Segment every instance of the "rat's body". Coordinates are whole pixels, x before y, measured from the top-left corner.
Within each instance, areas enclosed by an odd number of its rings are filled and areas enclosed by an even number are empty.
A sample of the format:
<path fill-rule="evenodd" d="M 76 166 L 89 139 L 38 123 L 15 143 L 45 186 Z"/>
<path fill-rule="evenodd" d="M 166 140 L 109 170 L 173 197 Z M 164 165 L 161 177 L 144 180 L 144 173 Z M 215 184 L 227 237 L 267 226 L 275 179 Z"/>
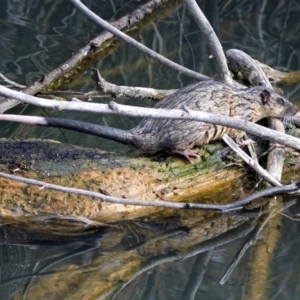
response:
<path fill-rule="evenodd" d="M 50 118 L 43 118 L 44 122 L 31 123 L 42 125 L 64 128 L 95 135 L 133 146 L 144 151 L 154 153 L 162 150 L 172 154 L 180 155 L 191 161 L 189 157 L 197 157 L 196 153 L 191 150 L 194 146 L 200 146 L 214 140 L 220 139 L 225 133 L 239 140 L 245 134 L 235 129 L 225 127 L 196 121 L 168 119 L 162 119 L 146 118 L 141 121 L 139 125 L 129 130 L 118 129 L 76 121 L 64 119 Z M 265 117 L 276 117 L 280 118 L 294 116 L 297 112 L 297 108 L 290 102 L 273 91 L 265 87 L 257 87 L 242 89 L 236 88 L 214 81 L 208 81 L 191 85 L 180 90 L 156 104 L 155 108 L 179 109 L 184 106 L 191 110 L 207 112 L 229 116 L 256 122 Z"/>

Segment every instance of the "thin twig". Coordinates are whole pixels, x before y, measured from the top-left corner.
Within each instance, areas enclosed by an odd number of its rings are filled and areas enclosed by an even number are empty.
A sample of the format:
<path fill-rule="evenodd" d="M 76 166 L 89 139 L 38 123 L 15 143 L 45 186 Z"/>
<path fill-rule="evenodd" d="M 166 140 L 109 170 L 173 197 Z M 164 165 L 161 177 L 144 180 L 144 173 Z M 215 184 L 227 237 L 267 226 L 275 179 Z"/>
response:
<path fill-rule="evenodd" d="M 211 80 L 211 78 L 183 67 L 167 59 L 161 55 L 147 47 L 137 41 L 116 28 L 98 16 L 86 7 L 81 1 L 77 0 L 70 0 L 76 7 L 93 21 L 102 27 L 106 30 L 127 43 L 133 46 L 145 54 L 149 56 L 155 60 L 176 71 L 184 75 L 200 80 Z"/>
<path fill-rule="evenodd" d="M 293 221 L 300 222 L 300 219 L 298 218 L 294 218 L 288 215 L 281 212 L 278 213 L 289 219 Z"/>
<path fill-rule="evenodd" d="M 69 100 L 75 97 L 80 100 L 91 100 L 92 97 L 110 97 L 110 95 L 105 95 L 104 93 L 100 93 L 96 91 L 88 93 L 86 93 L 75 91 L 66 91 L 56 90 L 54 91 L 44 91 L 40 93 L 38 93 L 38 97 L 40 97 L 48 99 L 54 99 L 61 100 L 62 97 L 64 101 L 65 100 Z"/>
<path fill-rule="evenodd" d="M 244 152 L 238 146 L 227 134 L 224 134 L 222 138 L 231 149 L 238 155 L 250 166 L 262 177 L 273 186 L 281 186 L 283 185 L 274 178 L 264 169 L 259 165 L 258 161 L 253 159 Z"/>
<path fill-rule="evenodd" d="M 75 216 L 57 215 L 42 215 L 33 218 L 29 221 L 45 223 L 47 222 L 63 220 L 64 221 L 68 220 L 75 224 L 78 223 L 82 224 L 87 227 L 91 226 L 92 227 L 107 226 L 111 226 L 113 225 L 108 225 L 103 223 L 88 219 L 88 218 L 81 216 Z"/>
<path fill-rule="evenodd" d="M 9 79 L 1 73 L 0 74 L 0 78 L 5 82 L 9 84 L 14 87 L 22 89 L 26 88 L 27 87 L 16 82 Z"/>

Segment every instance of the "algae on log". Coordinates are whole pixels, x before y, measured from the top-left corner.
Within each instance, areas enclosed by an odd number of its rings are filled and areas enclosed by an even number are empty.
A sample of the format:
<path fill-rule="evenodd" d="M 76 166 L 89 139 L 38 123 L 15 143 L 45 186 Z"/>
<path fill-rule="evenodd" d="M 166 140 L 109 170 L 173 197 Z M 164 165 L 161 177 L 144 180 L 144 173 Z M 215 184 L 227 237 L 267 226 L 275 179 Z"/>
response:
<path fill-rule="evenodd" d="M 44 181 L 49 183 L 104 193 L 117 197 L 156 201 L 163 200 L 174 202 L 197 202 L 215 204 L 222 204 L 235 201 L 245 195 L 248 187 L 253 186 L 247 175 L 243 164 L 226 148 L 219 143 L 212 144 L 200 149 L 200 159 L 191 165 L 175 157 L 147 156 L 137 152 L 127 155 L 105 152 L 95 149 L 88 149 L 45 140 L 10 141 L 3 139 L 0 143 L 0 165 L 1 171 L 25 177 Z M 73 195 L 16 182 L 0 178 L 0 210 L 2 222 L 22 223 L 23 226 L 46 230 L 45 227 L 40 228 L 44 223 L 53 224 L 49 227 L 57 225 L 71 230 L 97 226 L 103 223 L 107 224 L 123 220 L 130 220 L 143 217 L 168 217 L 177 212 L 173 209 L 115 204 L 103 202 L 80 195 Z M 299 167 L 298 159 L 289 157 L 289 163 L 293 165 L 293 173 L 297 176 L 296 171 Z M 197 211 L 197 217 L 203 219 L 212 216 L 213 212 Z"/>

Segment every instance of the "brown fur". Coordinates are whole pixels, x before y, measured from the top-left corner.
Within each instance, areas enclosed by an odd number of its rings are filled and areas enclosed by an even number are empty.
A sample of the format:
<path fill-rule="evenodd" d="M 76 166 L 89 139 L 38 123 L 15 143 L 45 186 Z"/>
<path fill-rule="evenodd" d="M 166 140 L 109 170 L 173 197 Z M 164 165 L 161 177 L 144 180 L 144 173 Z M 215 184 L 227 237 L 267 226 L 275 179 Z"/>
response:
<path fill-rule="evenodd" d="M 158 103 L 155 108 L 172 108 L 177 109 L 182 108 L 183 104 L 191 110 L 196 110 L 224 115 L 256 122 L 265 117 L 283 117 L 292 116 L 297 113 L 297 108 L 289 101 L 273 91 L 264 87 L 258 87 L 238 89 L 218 82 L 204 82 L 189 86 L 175 93 Z M 142 120 L 138 126 L 130 130 L 131 134 L 136 138 L 136 147 L 145 151 L 156 152 L 161 150 L 165 150 L 171 153 L 184 151 L 194 147 L 209 143 L 210 141 L 220 139 L 225 133 L 237 139 L 242 137 L 244 133 L 235 129 L 225 127 L 196 121 L 164 119 L 155 119 L 147 118 Z"/>

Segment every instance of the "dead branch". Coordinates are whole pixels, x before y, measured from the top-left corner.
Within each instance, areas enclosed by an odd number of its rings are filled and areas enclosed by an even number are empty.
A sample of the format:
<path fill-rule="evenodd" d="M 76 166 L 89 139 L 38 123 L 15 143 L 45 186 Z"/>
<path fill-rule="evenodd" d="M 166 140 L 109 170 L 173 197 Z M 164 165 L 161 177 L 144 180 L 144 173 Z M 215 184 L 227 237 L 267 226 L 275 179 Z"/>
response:
<path fill-rule="evenodd" d="M 250 237 L 243 245 L 233 259 L 233 260 L 227 269 L 225 273 L 222 277 L 220 281 L 220 284 L 223 285 L 225 284 L 232 274 L 232 273 L 235 268 L 239 263 L 244 256 L 248 249 L 252 246 L 253 246 L 254 242 L 257 238 L 257 233 L 261 231 L 259 231 L 259 226 L 256 226 L 255 230 L 252 232 Z"/>
<path fill-rule="evenodd" d="M 102 77 L 100 73 L 97 69 L 93 68 L 91 73 L 91 77 L 94 81 L 98 90 L 106 94 L 110 94 L 114 97 L 120 97 L 143 98 L 148 98 L 156 100 L 160 100 L 174 93 L 177 89 L 167 90 L 162 90 L 149 88 L 139 87 L 119 86 L 108 82 Z"/>
<path fill-rule="evenodd" d="M 233 271 L 245 254 L 250 247 L 256 244 L 257 241 L 260 236 L 262 231 L 271 218 L 274 216 L 275 212 L 272 212 L 269 214 L 258 224 L 257 225 L 255 229 L 251 234 L 250 238 L 246 241 L 239 251 L 235 256 L 232 262 L 228 268 L 220 281 L 221 285 L 225 284 L 231 275 Z"/>
<path fill-rule="evenodd" d="M 292 193 L 298 191 L 300 187 L 300 182 L 297 183 L 284 186 L 274 187 L 268 188 L 261 191 L 256 192 L 240 200 L 239 200 L 232 204 L 224 205 L 223 206 L 222 212 L 231 212 L 235 210 L 239 210 L 243 208 L 246 205 L 254 201 L 255 200 L 265 197 L 273 197 L 279 195 L 290 193 Z"/>

